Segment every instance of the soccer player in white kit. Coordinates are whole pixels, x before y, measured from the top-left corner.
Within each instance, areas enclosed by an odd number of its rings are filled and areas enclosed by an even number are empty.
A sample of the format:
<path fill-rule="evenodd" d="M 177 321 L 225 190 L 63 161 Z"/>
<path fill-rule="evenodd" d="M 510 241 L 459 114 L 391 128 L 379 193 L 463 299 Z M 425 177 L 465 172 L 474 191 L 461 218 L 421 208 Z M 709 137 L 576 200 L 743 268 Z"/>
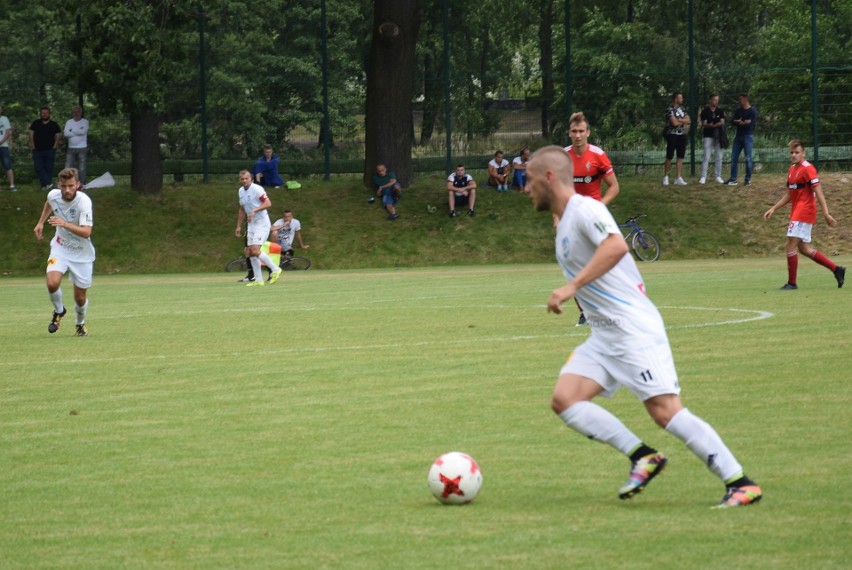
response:
<path fill-rule="evenodd" d="M 742 467 L 714 429 L 681 405 L 680 388 L 663 320 L 654 304 L 646 296 L 643 281 L 616 222 L 602 203 L 574 192 L 572 162 L 560 147 L 548 146 L 534 153 L 527 166 L 527 189 L 537 211 L 549 211 L 559 218 L 556 240 L 556 256 L 568 283 L 552 292 L 547 303 L 547 311 L 561 315 L 563 302 L 576 297 L 584 308 L 592 331 L 590 338 L 576 348 L 562 368 L 552 396 L 552 408 L 567 425 L 587 437 L 610 445 L 628 457 L 632 465 L 629 478 L 618 494 L 621 499 L 628 499 L 640 492 L 665 467 L 668 460 L 663 454 L 645 444 L 610 412 L 590 400 L 601 394 L 609 398 L 623 385 L 639 398 L 657 424 L 682 441 L 725 484 L 726 492 L 718 507 L 731 507 L 756 503 L 763 496 L 760 487 L 744 475 Z"/>
<path fill-rule="evenodd" d="M 266 253 L 261 252 L 261 246 L 267 240 L 271 228 L 271 224 L 267 210 L 272 205 L 263 187 L 252 182 L 252 174 L 247 170 L 242 170 L 239 175 L 242 186 L 238 190 L 239 201 L 238 216 L 235 235 L 241 237 L 243 220 L 247 220 L 246 235 L 246 244 L 249 249 L 250 262 L 256 279 L 248 283 L 247 286 L 264 286 L 261 270 L 261 262 L 271 269 L 270 284 L 276 283 L 282 271 Z"/>
<path fill-rule="evenodd" d="M 93 228 L 93 211 L 91 199 L 81 191 L 78 171 L 72 167 L 61 170 L 58 176 L 60 189 L 50 189 L 41 215 L 34 229 L 35 239 L 42 240 L 45 221 L 57 229 L 51 243 L 51 248 L 46 270 L 46 281 L 50 299 L 54 306 L 54 312 L 48 328 L 48 333 L 55 333 L 59 328 L 61 320 L 67 313 L 60 284 L 63 276 L 67 271 L 74 285 L 74 294 L 76 318 L 76 336 L 84 337 L 89 335 L 85 325 L 88 305 L 87 290 L 91 287 L 95 254 L 95 250 L 90 238 Z"/>

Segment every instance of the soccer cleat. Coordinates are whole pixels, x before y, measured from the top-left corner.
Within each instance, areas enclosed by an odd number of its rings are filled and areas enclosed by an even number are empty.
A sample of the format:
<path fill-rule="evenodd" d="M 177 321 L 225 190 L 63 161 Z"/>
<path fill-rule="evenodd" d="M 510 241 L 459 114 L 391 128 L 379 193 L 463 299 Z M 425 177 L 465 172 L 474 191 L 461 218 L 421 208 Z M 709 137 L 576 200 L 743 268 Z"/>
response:
<path fill-rule="evenodd" d="M 265 282 L 262 280 L 256 280 L 250 282 L 245 286 L 250 287 L 260 287 L 265 286 Z"/>
<path fill-rule="evenodd" d="M 720 503 L 712 508 L 722 509 L 734 507 L 751 505 L 760 501 L 762 497 L 762 491 L 760 487 L 756 485 L 748 485 L 740 487 L 731 487 L 727 488 L 726 493 Z"/>
<path fill-rule="evenodd" d="M 667 186 L 669 185 L 669 177 L 665 175 L 662 181 L 662 185 Z"/>
<path fill-rule="evenodd" d="M 283 270 L 279 268 L 278 271 L 275 272 L 270 275 L 269 280 L 270 285 L 276 283 L 283 272 Z"/>
<path fill-rule="evenodd" d="M 725 183 L 729 186 L 737 186 L 738 184 L 738 182 L 736 180 L 732 179 L 730 180 L 729 180 Z"/>
<path fill-rule="evenodd" d="M 12 192 L 16 192 L 17 190 L 16 186 L 12 185 L 9 187 L 9 191 Z"/>
<path fill-rule="evenodd" d="M 389 214 L 387 218 L 388 221 L 393 221 L 399 218 L 400 214 L 399 213 L 395 213 L 393 214 Z"/>
<path fill-rule="evenodd" d="M 726 182 L 720 177 L 722 176 L 717 176 L 715 179 L 716 183 L 720 184 L 724 184 Z"/>
<path fill-rule="evenodd" d="M 87 337 L 88 335 L 88 331 L 84 324 L 77 324 L 76 327 L 75 336 L 82 337 Z"/>
<path fill-rule="evenodd" d="M 255 281 L 253 280 L 255 279 L 247 276 L 237 281 L 240 282 L 246 282 L 246 283 Z"/>
<path fill-rule="evenodd" d="M 838 265 L 833 272 L 833 273 L 838 285 L 838 288 L 842 288 L 845 280 L 846 267 Z"/>
<path fill-rule="evenodd" d="M 52 334 L 56 332 L 59 328 L 61 319 L 67 314 L 67 308 L 63 308 L 63 312 L 61 313 L 53 312 L 52 320 L 48 326 L 48 332 Z"/>
<path fill-rule="evenodd" d="M 678 177 L 674 182 L 674 185 L 685 186 L 687 185 L 687 183 L 682 177 Z"/>
<path fill-rule="evenodd" d="M 662 454 L 657 452 L 643 457 L 638 460 L 634 463 L 628 479 L 624 486 L 619 490 L 619 499 L 627 499 L 632 497 L 641 492 L 653 478 L 663 471 L 668 461 L 666 457 Z"/>
<path fill-rule="evenodd" d="M 778 290 L 797 290 L 798 288 L 796 284 L 793 284 L 788 282 Z"/>
<path fill-rule="evenodd" d="M 583 312 L 581 312 L 579 318 L 579 319 L 576 325 L 578 327 L 584 326 L 588 324 L 587 320 Z"/>
<path fill-rule="evenodd" d="M 374 196 L 370 196 L 367 201 L 369 205 L 375 203 L 375 199 L 376 200 Z"/>
<path fill-rule="evenodd" d="M 476 213 L 475 214 L 475 210 L 471 209 L 469 209 L 467 213 L 469 217 L 475 217 Z"/>
<path fill-rule="evenodd" d="M 457 215 L 456 211 L 454 210 L 450 210 L 449 215 L 450 218 L 455 218 Z"/>

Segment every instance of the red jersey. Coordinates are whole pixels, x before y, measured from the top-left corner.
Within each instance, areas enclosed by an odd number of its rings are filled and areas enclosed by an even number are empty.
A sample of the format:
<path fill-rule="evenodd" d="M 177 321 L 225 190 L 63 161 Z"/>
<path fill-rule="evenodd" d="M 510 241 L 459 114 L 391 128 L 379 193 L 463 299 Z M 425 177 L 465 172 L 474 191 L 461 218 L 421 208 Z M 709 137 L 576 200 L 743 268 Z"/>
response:
<path fill-rule="evenodd" d="M 599 201 L 602 199 L 601 190 L 601 179 L 613 171 L 612 164 L 604 151 L 597 146 L 589 144 L 586 150 L 581 156 L 577 156 L 573 149 L 573 145 L 563 148 L 573 162 L 573 180 L 575 191 L 579 194 L 591 197 Z"/>
<path fill-rule="evenodd" d="M 812 224 L 816 222 L 817 211 L 814 187 L 820 184 L 816 168 L 804 159 L 801 163 L 792 165 L 789 170 L 787 180 L 787 187 L 791 195 L 791 221 L 802 222 Z"/>

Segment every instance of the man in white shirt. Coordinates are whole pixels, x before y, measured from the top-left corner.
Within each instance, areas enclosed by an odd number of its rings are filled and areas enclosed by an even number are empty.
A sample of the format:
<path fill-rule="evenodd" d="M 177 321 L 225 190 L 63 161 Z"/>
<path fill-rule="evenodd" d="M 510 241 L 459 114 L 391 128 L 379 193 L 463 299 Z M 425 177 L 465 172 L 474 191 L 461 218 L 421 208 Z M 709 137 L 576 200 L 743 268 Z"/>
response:
<path fill-rule="evenodd" d="M 79 173 L 79 179 L 82 185 L 86 184 L 86 175 L 87 149 L 88 145 L 87 140 L 87 136 L 89 128 L 89 121 L 82 117 L 83 111 L 79 105 L 72 108 L 72 118 L 65 123 L 64 130 L 64 135 L 67 140 L 67 148 L 65 168 L 76 168 Z"/>
<path fill-rule="evenodd" d="M 303 249 L 307 249 L 311 246 L 304 244 L 301 233 L 301 225 L 298 219 L 295 219 L 291 210 L 285 210 L 282 217 L 274 222 L 271 229 L 270 241 L 276 242 L 281 246 L 283 254 L 292 256 L 293 252 L 293 243 L 298 241 L 298 246 Z"/>
<path fill-rule="evenodd" d="M 664 324 L 658 310 L 646 295 L 644 283 L 616 222 L 603 203 L 574 192 L 572 163 L 561 147 L 549 146 L 534 153 L 527 166 L 527 189 L 537 210 L 550 212 L 557 217 L 556 256 L 568 283 L 552 292 L 547 303 L 548 312 L 562 314 L 562 303 L 574 297 L 579 299 L 586 312 L 592 333 L 588 339 L 574 350 L 561 370 L 552 398 L 552 408 L 567 426 L 591 439 L 606 443 L 627 456 L 631 462 L 631 473 L 618 495 L 622 500 L 636 496 L 666 466 L 668 459 L 661 453 L 645 444 L 610 412 L 591 401 L 597 395 L 611 396 L 623 385 L 640 399 L 655 422 L 684 443 L 725 484 L 726 492 L 718 508 L 755 504 L 762 498 L 762 490 L 743 473 L 741 466 L 713 428 L 682 405 L 678 380 Z"/>
<path fill-rule="evenodd" d="M 3 113 L 3 107 L 0 105 L 0 163 L 6 172 L 9 185 L 9 191 L 14 192 L 17 190 L 14 183 L 14 171 L 13 173 L 10 151 L 10 144 L 12 132 L 12 127 L 8 118 Z"/>
<path fill-rule="evenodd" d="M 270 278 L 270 284 L 276 283 L 282 271 L 271 259 L 268 254 L 261 252 L 261 246 L 266 241 L 271 229 L 271 225 L 267 210 L 272 205 L 263 187 L 252 182 L 252 174 L 247 170 L 242 170 L 239 175 L 241 186 L 238 190 L 239 203 L 238 216 L 235 235 L 241 237 L 243 220 L 247 221 L 246 232 L 246 246 L 248 250 L 249 261 L 254 273 L 258 278 L 248 283 L 247 286 L 264 286 L 265 282 L 261 277 L 261 262 L 272 271 Z"/>
<path fill-rule="evenodd" d="M 47 290 L 54 307 L 53 317 L 48 327 L 48 333 L 55 333 L 59 328 L 61 319 L 68 313 L 62 300 L 61 279 L 67 271 L 74 285 L 74 294 L 76 317 L 76 336 L 84 337 L 89 335 L 85 325 L 88 305 L 87 292 L 92 283 L 93 267 L 95 252 L 90 236 L 93 228 L 93 211 L 91 199 L 79 190 L 81 186 L 76 169 L 63 169 L 58 175 L 60 188 L 51 190 L 48 194 L 39 220 L 34 229 L 36 239 L 43 240 L 43 228 L 45 221 L 57 229 L 55 235 L 51 242 L 51 248 L 46 271 Z"/>

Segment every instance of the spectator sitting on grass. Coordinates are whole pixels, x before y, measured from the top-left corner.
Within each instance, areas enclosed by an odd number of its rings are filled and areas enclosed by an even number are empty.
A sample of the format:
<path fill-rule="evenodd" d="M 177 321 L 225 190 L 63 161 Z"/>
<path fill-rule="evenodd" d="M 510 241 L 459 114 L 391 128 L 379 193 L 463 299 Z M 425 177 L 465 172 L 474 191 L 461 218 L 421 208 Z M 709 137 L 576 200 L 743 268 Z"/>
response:
<path fill-rule="evenodd" d="M 273 154 L 272 146 L 268 144 L 264 146 L 263 154 L 256 162 L 251 171 L 254 182 L 265 187 L 272 187 L 277 188 L 283 185 L 284 183 L 280 176 L 278 171 L 279 165 L 279 157 Z"/>
<path fill-rule="evenodd" d="M 389 172 L 385 164 L 379 163 L 376 167 L 376 174 L 373 175 L 372 180 L 376 189 L 375 192 L 377 197 L 381 197 L 383 206 L 388 212 L 388 221 L 394 221 L 400 216 L 395 207 L 401 197 L 401 187 L 397 180 L 394 172 Z M 368 202 L 372 203 L 375 199 L 371 198 Z"/>
<path fill-rule="evenodd" d="M 499 192 L 503 192 L 508 191 L 508 184 L 511 171 L 511 167 L 508 161 L 504 157 L 503 151 L 499 150 L 495 152 L 495 158 L 488 163 L 488 186 L 496 187 Z"/>

